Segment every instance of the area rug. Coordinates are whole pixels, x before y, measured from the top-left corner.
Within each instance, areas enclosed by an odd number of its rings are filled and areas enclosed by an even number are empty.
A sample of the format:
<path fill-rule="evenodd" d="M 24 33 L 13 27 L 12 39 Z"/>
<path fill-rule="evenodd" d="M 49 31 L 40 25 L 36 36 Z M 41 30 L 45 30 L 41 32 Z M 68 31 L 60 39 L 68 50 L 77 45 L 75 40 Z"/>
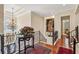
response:
<path fill-rule="evenodd" d="M 52 51 L 51 50 L 38 44 L 37 44 L 33 47 L 35 48 L 29 48 L 26 50 L 26 54 L 48 54 Z M 22 55 L 24 51 L 21 51 L 21 53 Z"/>
<path fill-rule="evenodd" d="M 58 54 L 73 54 L 73 51 L 70 49 L 62 47 L 60 47 L 58 51 Z"/>

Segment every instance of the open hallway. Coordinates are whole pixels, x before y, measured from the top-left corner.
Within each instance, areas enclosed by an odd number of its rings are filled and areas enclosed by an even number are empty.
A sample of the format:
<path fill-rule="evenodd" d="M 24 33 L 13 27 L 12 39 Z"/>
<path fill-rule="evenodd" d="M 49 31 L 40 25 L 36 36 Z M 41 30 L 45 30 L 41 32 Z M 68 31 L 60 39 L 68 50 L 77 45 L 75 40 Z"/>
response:
<path fill-rule="evenodd" d="M 79 5 L 77 4 L 65 4 L 67 5 L 59 4 L 0 4 L 0 54 L 79 54 Z"/>

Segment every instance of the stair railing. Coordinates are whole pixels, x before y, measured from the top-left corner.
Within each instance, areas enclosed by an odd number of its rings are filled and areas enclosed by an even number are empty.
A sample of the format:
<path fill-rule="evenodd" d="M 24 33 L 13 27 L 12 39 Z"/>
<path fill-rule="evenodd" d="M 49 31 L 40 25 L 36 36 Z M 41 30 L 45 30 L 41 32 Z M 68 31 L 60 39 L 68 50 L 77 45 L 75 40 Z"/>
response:
<path fill-rule="evenodd" d="M 47 42 L 47 40 L 43 34 L 39 31 L 35 31 L 34 36 L 34 40 L 36 43 Z"/>
<path fill-rule="evenodd" d="M 75 27 L 75 29 L 69 32 L 70 36 L 69 43 L 70 41 L 69 45 L 71 46 L 71 42 L 73 46 L 71 47 L 73 50 L 73 54 L 77 53 L 76 52 L 76 44 L 79 43 L 78 32 L 79 34 L 78 30 L 79 28 L 77 27 L 79 26 Z"/>
<path fill-rule="evenodd" d="M 1 47 L 0 50 L 1 48 L 1 53 L 4 54 L 4 35 L 2 34 L 0 34 L 0 38 L 1 44 L 0 43 Z"/>

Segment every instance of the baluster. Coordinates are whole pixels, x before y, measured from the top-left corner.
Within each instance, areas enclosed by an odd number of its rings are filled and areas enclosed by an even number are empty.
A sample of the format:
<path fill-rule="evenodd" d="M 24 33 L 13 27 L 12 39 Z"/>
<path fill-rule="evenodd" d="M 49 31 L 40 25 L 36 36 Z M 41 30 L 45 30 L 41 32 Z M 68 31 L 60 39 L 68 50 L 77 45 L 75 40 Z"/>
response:
<path fill-rule="evenodd" d="M 1 35 L 1 51 L 3 55 L 4 53 L 4 35 Z"/>

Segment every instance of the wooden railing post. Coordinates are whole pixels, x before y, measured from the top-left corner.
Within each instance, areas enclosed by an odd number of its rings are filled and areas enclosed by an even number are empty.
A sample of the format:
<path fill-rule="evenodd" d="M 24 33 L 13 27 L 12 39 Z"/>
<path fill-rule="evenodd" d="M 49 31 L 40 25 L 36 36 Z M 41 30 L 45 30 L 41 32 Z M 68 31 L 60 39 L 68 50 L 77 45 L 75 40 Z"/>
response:
<path fill-rule="evenodd" d="M 52 32 L 53 35 L 52 38 L 53 36 L 52 41 L 53 41 L 52 44 L 53 46 L 55 41 L 54 37 L 54 35 L 55 37 L 54 32 Z"/>
<path fill-rule="evenodd" d="M 79 41 L 78 36 L 78 25 L 75 29 L 76 31 L 76 35 L 77 41 Z"/>
<path fill-rule="evenodd" d="M 3 55 L 4 53 L 4 35 L 1 35 L 1 51 Z"/>
<path fill-rule="evenodd" d="M 40 30 L 39 32 L 39 45 L 40 43 Z"/>
<path fill-rule="evenodd" d="M 73 43 L 73 54 L 77 53 L 76 52 L 76 40 L 74 38 Z"/>

